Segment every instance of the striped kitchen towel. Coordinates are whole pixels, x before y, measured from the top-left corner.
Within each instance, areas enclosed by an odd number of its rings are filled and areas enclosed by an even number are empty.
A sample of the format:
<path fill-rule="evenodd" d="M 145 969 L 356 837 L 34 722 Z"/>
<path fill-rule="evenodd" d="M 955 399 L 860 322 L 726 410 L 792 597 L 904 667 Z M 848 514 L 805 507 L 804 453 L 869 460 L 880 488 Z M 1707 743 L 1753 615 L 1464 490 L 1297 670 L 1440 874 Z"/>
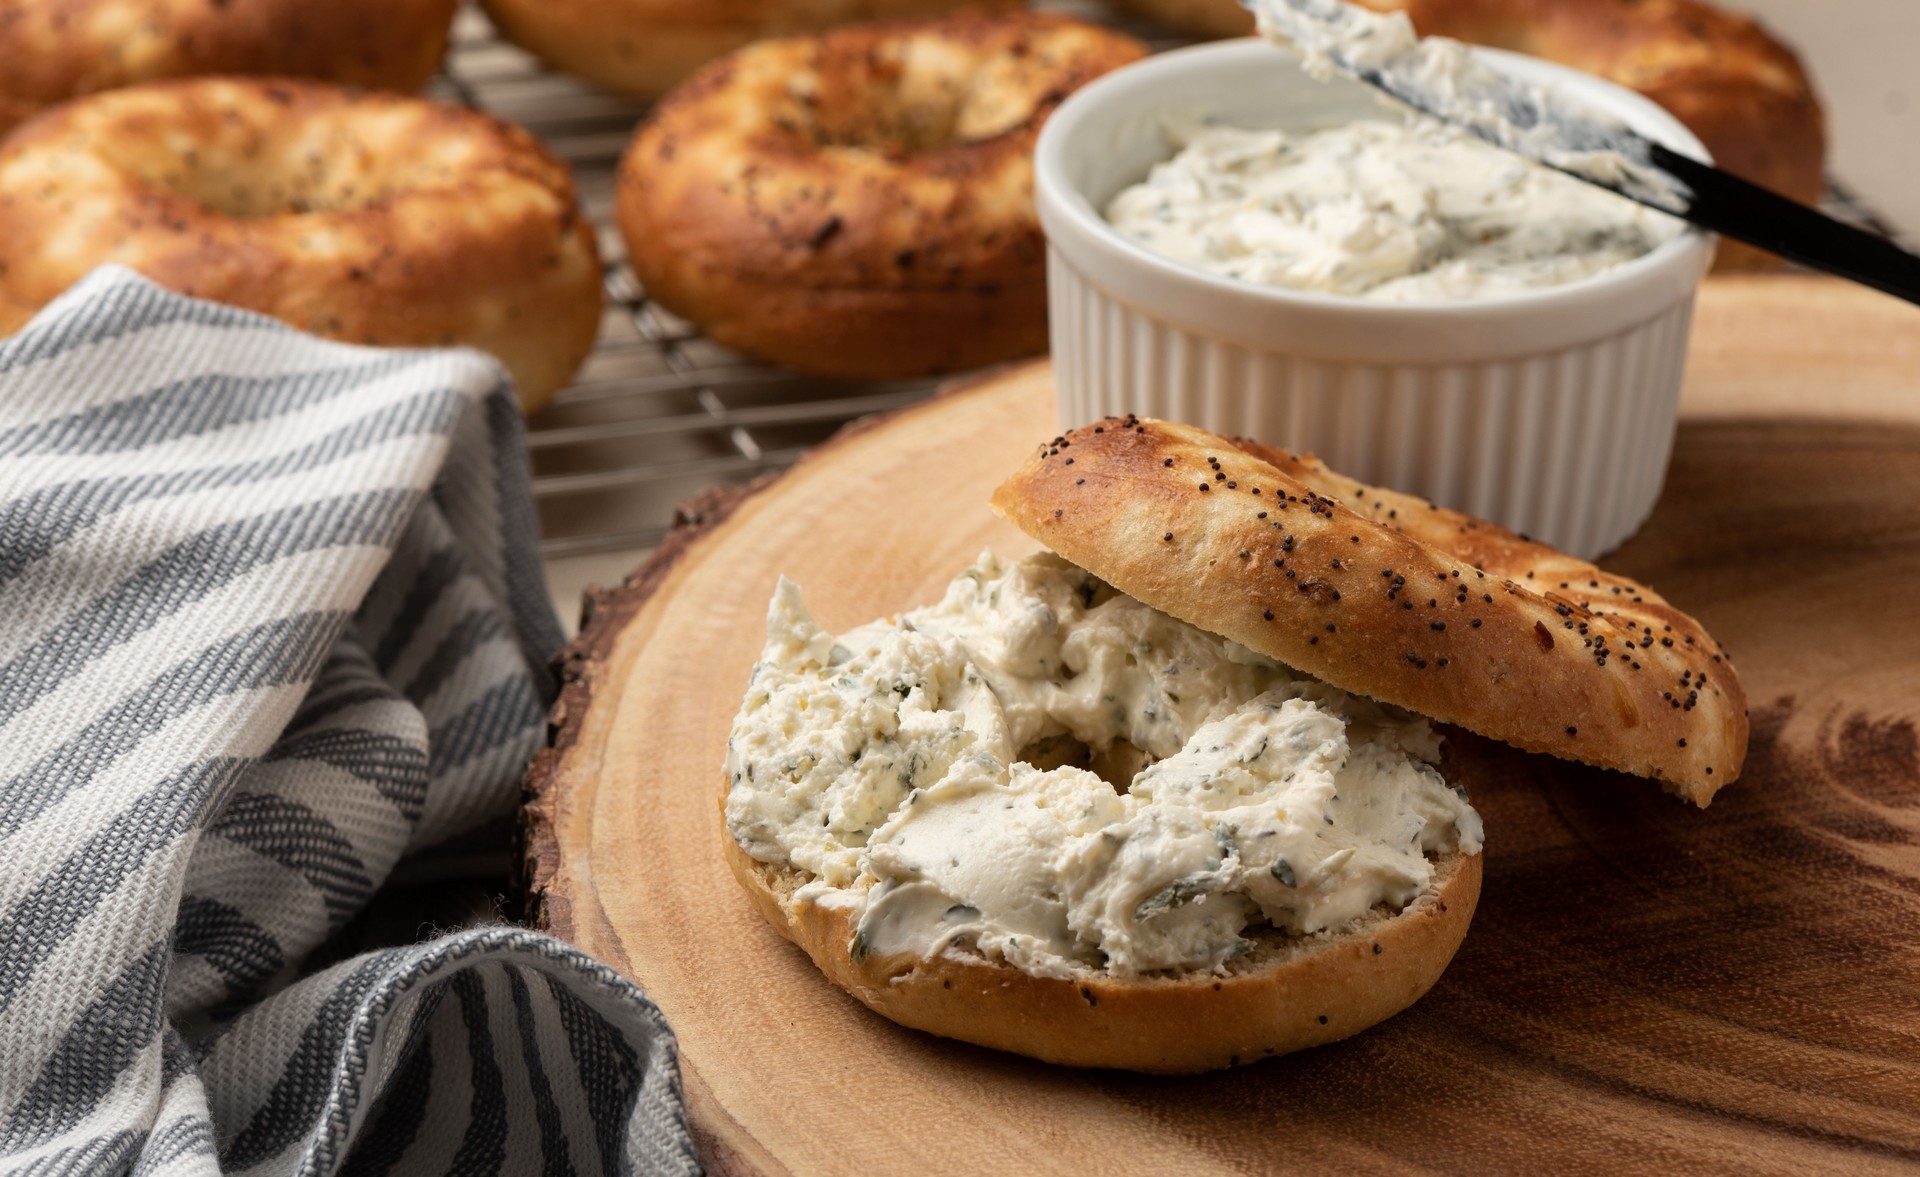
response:
<path fill-rule="evenodd" d="M 560 639 L 540 577 L 520 418 L 499 366 L 474 352 L 371 350 L 318 341 L 261 317 L 172 295 L 123 270 L 101 270 L 0 346 L 0 1171 L 40 1174 L 697 1172 L 685 1126 L 673 1039 L 654 1006 L 611 970 L 553 939 L 509 926 L 483 927 L 306 970 L 401 862 L 511 812 L 553 689 L 545 661 Z"/>

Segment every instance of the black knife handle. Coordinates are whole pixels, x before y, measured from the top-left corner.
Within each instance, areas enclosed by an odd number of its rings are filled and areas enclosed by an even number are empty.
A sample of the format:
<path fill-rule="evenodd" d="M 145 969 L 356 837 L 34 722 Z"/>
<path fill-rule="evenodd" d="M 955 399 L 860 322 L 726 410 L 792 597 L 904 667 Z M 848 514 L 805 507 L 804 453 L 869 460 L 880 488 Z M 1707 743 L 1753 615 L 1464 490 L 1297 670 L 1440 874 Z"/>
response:
<path fill-rule="evenodd" d="M 1684 217 L 1690 222 L 1774 253 L 1805 266 L 1844 277 L 1920 305 L 1920 258 L 1878 235 L 1845 224 L 1798 203 L 1654 143 L 1650 162 L 1692 189 L 1691 205 Z"/>

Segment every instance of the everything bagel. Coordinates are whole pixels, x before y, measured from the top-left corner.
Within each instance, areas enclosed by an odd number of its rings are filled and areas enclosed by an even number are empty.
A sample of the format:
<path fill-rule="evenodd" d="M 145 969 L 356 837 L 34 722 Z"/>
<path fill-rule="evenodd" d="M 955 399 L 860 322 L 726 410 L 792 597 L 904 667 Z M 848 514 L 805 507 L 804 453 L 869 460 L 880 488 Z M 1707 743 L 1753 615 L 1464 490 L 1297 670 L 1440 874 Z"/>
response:
<path fill-rule="evenodd" d="M 1728 657 L 1699 624 L 1648 588 L 1481 520 L 1335 475 L 1314 459 L 1172 423 L 1140 419 L 1113 419 L 1065 434 L 1040 450 L 995 493 L 993 508 L 1053 550 L 1152 605 L 1354 693 L 1385 701 L 1526 749 L 1645 776 L 1702 807 L 1742 769 L 1748 736 L 1745 695 Z"/>
<path fill-rule="evenodd" d="M 557 68 L 613 90 L 644 98 L 658 96 L 703 64 L 758 39 L 808 33 L 851 22 L 932 17 L 957 7 L 959 0 L 811 0 L 803 5 L 780 0 L 726 0 L 720 3 L 699 3 L 694 0 L 482 0 L 483 9 L 503 34 Z M 971 0 L 967 7 L 991 10 L 1018 8 L 1024 0 Z"/>
<path fill-rule="evenodd" d="M 1031 152 L 1041 124 L 1067 94 L 1099 74 L 1144 55 L 1139 42 L 1086 23 L 1055 16 L 970 13 L 944 19 L 842 28 L 819 36 L 760 42 L 709 66 L 664 100 L 638 132 L 620 168 L 617 213 L 636 273 L 649 295 L 721 343 L 810 374 L 842 377 L 901 377 L 965 369 L 1045 349 L 1047 339 L 1043 240 L 1033 207 Z"/>
<path fill-rule="evenodd" d="M 579 214 L 569 172 L 527 133 L 464 108 L 313 83 L 201 78 L 113 90 L 52 110 L 0 142 L 0 333 L 9 333 L 94 266 L 121 263 L 176 291 L 259 311 L 331 339 L 383 345 L 471 345 L 498 356 L 515 377 L 524 408 L 535 409 L 565 383 L 591 346 L 599 322 L 600 274 L 591 225 Z"/>
<path fill-rule="evenodd" d="M 326 3 L 280 0 L 6 0 L 0 12 L 0 135 L 44 108 L 85 94 L 160 79 L 212 75 L 299 76 L 374 89 L 416 91 L 435 73 L 447 43 L 457 0 L 330 0 Z"/>

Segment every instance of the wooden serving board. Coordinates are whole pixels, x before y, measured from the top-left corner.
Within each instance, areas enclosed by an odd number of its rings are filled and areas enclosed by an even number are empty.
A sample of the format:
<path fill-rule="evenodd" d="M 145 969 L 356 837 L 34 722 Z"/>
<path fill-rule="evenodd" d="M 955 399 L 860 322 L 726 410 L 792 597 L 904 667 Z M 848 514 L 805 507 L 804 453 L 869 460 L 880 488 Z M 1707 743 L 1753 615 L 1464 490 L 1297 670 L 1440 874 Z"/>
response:
<path fill-rule="evenodd" d="M 724 738 L 761 641 L 765 604 L 780 573 L 799 581 L 824 625 L 838 629 L 930 600 L 984 546 L 1019 555 L 1034 545 L 986 510 L 986 493 L 1032 445 L 1055 432 L 1046 367 L 1019 368 L 837 438 L 785 476 L 744 495 L 714 495 L 625 586 L 591 598 L 589 623 L 568 653 L 553 746 L 535 762 L 525 826 L 534 909 L 545 925 L 633 977 L 659 1004 L 677 1031 L 697 1141 L 715 1173 L 1258 1173 L 1293 1170 L 1882 1172 L 1920 1160 L 1920 311 L 1822 279 L 1718 280 L 1702 293 L 1683 424 L 1664 496 L 1647 527 L 1608 561 L 1696 613 L 1735 653 L 1753 703 L 1753 745 L 1745 777 L 1702 813 L 1647 784 L 1462 737 L 1481 771 L 1468 783 L 1488 829 L 1484 898 L 1461 953 L 1431 994 L 1407 1013 L 1343 1043 L 1200 1078 L 1165 1079 L 1054 1068 L 894 1027 L 834 988 L 752 911 L 721 861 L 719 803 Z"/>

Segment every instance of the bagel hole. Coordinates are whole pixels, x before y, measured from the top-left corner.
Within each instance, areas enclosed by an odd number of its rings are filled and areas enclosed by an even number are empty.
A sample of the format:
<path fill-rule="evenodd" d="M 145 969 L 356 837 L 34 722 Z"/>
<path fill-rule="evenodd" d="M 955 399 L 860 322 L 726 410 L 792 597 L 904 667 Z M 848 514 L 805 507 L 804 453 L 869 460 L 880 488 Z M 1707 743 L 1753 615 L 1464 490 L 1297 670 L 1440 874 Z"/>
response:
<path fill-rule="evenodd" d="M 943 38 L 921 36 L 889 41 L 854 62 L 821 62 L 821 67 L 791 77 L 774 115 L 776 124 L 809 140 L 814 146 L 865 149 L 896 158 L 928 153 L 994 138 L 1029 123 L 1049 91 L 1051 72 L 1036 69 L 1033 56 L 1023 53 L 994 55 L 983 59 L 968 46 L 947 43 Z"/>
<path fill-rule="evenodd" d="M 1065 767 L 1077 768 L 1093 772 L 1119 794 L 1128 794 L 1136 775 L 1154 761 L 1150 755 L 1129 741 L 1118 739 L 1104 749 L 1096 749 L 1068 733 L 1041 738 L 1018 752 L 1018 759 L 1044 771 Z"/>

